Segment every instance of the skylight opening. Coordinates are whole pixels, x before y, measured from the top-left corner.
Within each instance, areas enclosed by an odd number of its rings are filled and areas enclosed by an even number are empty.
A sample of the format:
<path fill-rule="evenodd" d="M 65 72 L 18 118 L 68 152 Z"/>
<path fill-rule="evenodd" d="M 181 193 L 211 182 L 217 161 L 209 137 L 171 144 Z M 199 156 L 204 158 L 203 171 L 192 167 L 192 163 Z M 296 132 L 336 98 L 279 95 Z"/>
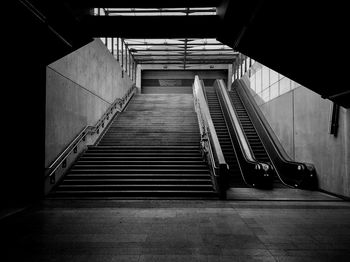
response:
<path fill-rule="evenodd" d="M 99 16 L 97 15 L 104 16 L 106 15 L 111 16 L 186 16 L 188 15 L 213 16 L 217 15 L 215 7 L 203 7 L 201 8 L 94 8 L 94 15 Z"/>

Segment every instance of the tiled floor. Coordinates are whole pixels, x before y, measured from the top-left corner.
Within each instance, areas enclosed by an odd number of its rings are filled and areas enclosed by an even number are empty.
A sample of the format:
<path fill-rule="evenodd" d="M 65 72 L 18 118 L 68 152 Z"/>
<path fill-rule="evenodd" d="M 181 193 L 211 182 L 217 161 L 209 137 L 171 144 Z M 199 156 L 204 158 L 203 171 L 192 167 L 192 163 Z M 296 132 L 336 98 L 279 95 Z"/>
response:
<path fill-rule="evenodd" d="M 77 201 L 52 200 L 43 202 L 41 206 L 36 207 L 11 219 L 1 221 L 1 230 L 0 261 L 75 261 L 111 261 L 212 261 L 216 262 L 225 261 L 350 261 L 350 203 L 341 201 L 334 202 L 320 201 L 307 202 L 301 201 L 160 201 L 153 200 L 143 201 L 89 200 Z"/>

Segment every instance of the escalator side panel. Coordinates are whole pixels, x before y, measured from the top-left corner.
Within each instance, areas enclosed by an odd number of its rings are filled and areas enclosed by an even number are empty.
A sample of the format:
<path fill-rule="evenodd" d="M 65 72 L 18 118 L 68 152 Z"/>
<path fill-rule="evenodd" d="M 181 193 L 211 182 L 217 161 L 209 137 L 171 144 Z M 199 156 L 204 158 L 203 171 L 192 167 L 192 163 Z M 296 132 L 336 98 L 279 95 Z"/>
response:
<path fill-rule="evenodd" d="M 241 125 L 246 137 L 253 152 L 255 159 L 261 162 L 268 163 L 272 165 L 273 164 L 254 126 L 247 112 L 245 107 L 240 98 L 235 88 L 231 91 L 229 91 L 230 98 L 233 106 L 236 112 Z M 274 175 L 273 186 L 276 187 L 285 187 L 283 183 L 274 168 L 273 177 Z"/>
<path fill-rule="evenodd" d="M 238 162 L 237 161 L 236 154 L 234 150 L 225 120 L 217 95 L 213 87 L 205 87 L 206 95 L 210 112 L 217 134 L 220 144 L 224 154 L 225 160 L 229 166 L 229 187 L 247 187 L 242 177 Z"/>

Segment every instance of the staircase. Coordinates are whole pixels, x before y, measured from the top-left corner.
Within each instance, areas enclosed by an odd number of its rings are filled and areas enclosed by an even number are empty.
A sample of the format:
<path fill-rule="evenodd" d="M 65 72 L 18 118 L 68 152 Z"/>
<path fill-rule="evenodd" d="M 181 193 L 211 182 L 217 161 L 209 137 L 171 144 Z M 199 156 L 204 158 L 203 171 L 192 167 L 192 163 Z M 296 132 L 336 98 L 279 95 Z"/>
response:
<path fill-rule="evenodd" d="M 135 96 L 125 111 L 118 116 L 112 123 L 97 145 L 89 147 L 74 164 L 60 185 L 52 192 L 51 196 L 67 198 L 78 197 L 106 197 L 129 198 L 194 198 L 198 199 L 207 198 L 218 198 L 213 186 L 208 166 L 203 160 L 199 147 L 200 141 L 200 136 L 196 113 L 194 111 L 192 95 L 180 94 L 155 95 L 143 94 Z"/>
<path fill-rule="evenodd" d="M 235 88 L 231 91 L 229 91 L 229 95 L 234 109 L 237 114 L 239 120 L 246 136 L 249 144 L 253 152 L 255 159 L 260 162 L 269 163 L 271 164 L 271 161 L 260 138 L 257 133 L 255 128 L 237 92 Z M 274 175 L 273 187 L 286 187 L 282 183 L 278 177 L 276 173 Z"/>
<path fill-rule="evenodd" d="M 237 161 L 233 145 L 230 136 L 220 104 L 219 100 L 215 91 L 213 87 L 205 87 L 205 89 L 209 110 L 219 141 L 221 147 L 225 158 L 226 163 L 229 165 L 229 181 L 230 187 L 247 187 L 242 177 L 238 162 Z"/>

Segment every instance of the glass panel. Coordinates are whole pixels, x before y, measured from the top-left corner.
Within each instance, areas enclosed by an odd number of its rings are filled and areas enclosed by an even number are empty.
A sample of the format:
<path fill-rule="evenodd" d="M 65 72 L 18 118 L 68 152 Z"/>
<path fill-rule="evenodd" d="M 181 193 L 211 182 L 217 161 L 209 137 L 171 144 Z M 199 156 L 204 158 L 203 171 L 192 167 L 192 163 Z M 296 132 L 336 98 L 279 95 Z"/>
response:
<path fill-rule="evenodd" d="M 259 68 L 256 72 L 255 77 L 256 75 L 256 93 L 260 93 L 262 90 L 262 70 L 260 69 Z"/>
<path fill-rule="evenodd" d="M 122 56 L 121 55 L 121 51 L 122 47 L 121 38 L 118 38 L 119 47 L 118 45 L 119 49 L 119 55 L 118 53 L 119 57 L 119 62 L 121 63 Z"/>
<path fill-rule="evenodd" d="M 107 38 L 107 47 L 110 52 L 112 52 L 112 39 L 111 38 Z"/>
<path fill-rule="evenodd" d="M 269 68 L 268 68 L 265 66 L 263 66 L 262 69 L 262 88 L 263 90 L 269 87 Z"/>
<path fill-rule="evenodd" d="M 277 82 L 278 80 L 278 73 L 275 71 L 271 69 L 270 70 L 270 85 L 271 85 Z"/>
<path fill-rule="evenodd" d="M 275 98 L 279 95 L 279 85 L 278 87 L 279 83 L 277 82 L 275 83 L 272 85 L 271 84 L 270 91 L 270 100 L 274 99 Z"/>
<path fill-rule="evenodd" d="M 268 88 L 262 91 L 264 92 L 261 93 L 261 97 L 264 101 L 265 102 L 269 101 L 269 93 L 270 89 Z"/>
<path fill-rule="evenodd" d="M 301 86 L 300 84 L 292 80 L 291 81 L 291 89 L 295 89 Z"/>
<path fill-rule="evenodd" d="M 250 87 L 255 93 L 256 91 L 256 80 L 255 82 L 256 78 L 255 74 L 251 76 L 250 79 Z"/>
<path fill-rule="evenodd" d="M 280 88 L 280 95 L 281 95 L 289 91 L 290 91 L 291 87 L 291 80 L 289 78 L 285 77 L 283 78 L 279 81 L 280 85 L 279 84 Z"/>

